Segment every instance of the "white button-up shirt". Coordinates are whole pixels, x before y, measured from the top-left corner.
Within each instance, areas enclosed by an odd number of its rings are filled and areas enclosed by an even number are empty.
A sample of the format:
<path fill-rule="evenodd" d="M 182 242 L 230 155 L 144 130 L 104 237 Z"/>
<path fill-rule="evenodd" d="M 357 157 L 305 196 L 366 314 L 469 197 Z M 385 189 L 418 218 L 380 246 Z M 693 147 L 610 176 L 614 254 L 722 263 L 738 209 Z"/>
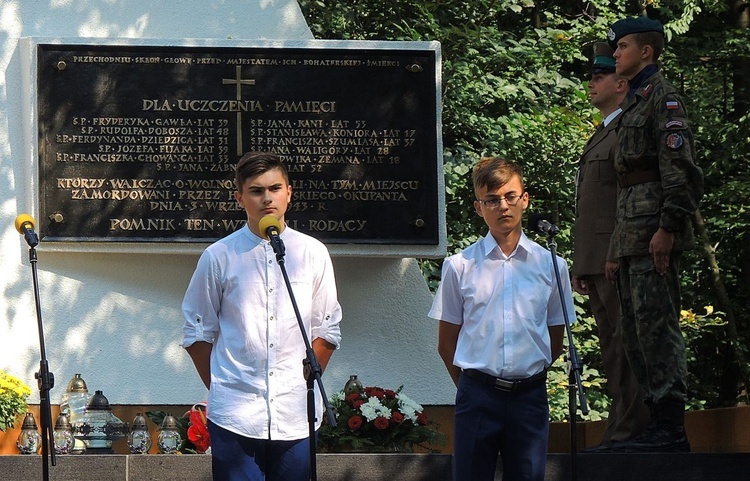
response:
<path fill-rule="evenodd" d="M 428 317 L 462 326 L 459 334 L 453 364 L 463 369 L 476 369 L 491 375 L 508 379 L 526 378 L 541 372 L 551 364 L 551 348 L 548 326 L 564 325 L 564 317 L 550 252 L 538 244 L 530 240 L 522 233 L 518 244 L 512 255 L 506 256 L 490 234 L 459 253 L 444 259 L 441 282 Z M 561 278 L 566 309 L 571 323 L 576 319 L 569 276 L 566 262 L 558 256 L 557 261 Z"/>
<path fill-rule="evenodd" d="M 306 382 L 303 376 L 303 361 L 306 357 L 306 349 L 283 276 L 270 243 L 254 235 L 246 226 L 208 247 L 201 256 L 186 292 L 182 307 L 184 319 L 182 347 L 188 347 L 198 340 L 214 344 L 211 355 L 211 385 L 209 393 L 208 416 L 213 423 L 235 433 L 256 439 L 295 440 L 307 437 Z M 330 256 L 325 246 L 313 238 L 286 227 L 280 236 L 286 247 L 285 265 L 309 341 L 322 338 L 338 347 L 341 338 L 339 325 L 341 314 Z M 316 383 L 316 406 L 317 428 L 322 418 L 322 400 Z"/>

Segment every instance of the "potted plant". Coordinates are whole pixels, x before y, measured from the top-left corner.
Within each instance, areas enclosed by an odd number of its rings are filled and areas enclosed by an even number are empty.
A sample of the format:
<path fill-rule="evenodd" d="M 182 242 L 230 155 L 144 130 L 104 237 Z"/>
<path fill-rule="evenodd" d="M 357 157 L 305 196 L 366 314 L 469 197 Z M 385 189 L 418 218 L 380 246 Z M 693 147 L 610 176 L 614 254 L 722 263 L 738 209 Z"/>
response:
<path fill-rule="evenodd" d="M 23 414 L 27 409 L 27 399 L 31 393 L 31 389 L 18 378 L 0 370 L 0 431 L 5 431 L 10 428 L 13 428 L 17 419 L 18 415 Z"/>

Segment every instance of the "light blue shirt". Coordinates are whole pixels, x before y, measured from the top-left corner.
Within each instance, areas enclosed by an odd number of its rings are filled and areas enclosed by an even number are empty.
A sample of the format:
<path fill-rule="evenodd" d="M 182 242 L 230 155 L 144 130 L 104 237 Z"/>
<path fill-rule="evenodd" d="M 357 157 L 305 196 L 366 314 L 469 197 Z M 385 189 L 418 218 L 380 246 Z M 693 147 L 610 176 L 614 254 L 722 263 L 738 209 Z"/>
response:
<path fill-rule="evenodd" d="M 617 109 L 616 109 L 607 116 L 603 121 L 603 125 L 606 127 L 622 112 L 622 109 L 618 107 Z"/>
<path fill-rule="evenodd" d="M 526 378 L 541 372 L 551 364 L 551 347 L 548 326 L 564 325 L 564 317 L 550 252 L 522 233 L 516 249 L 509 256 L 505 255 L 490 234 L 459 253 L 449 257 L 444 261 L 441 281 L 428 317 L 461 326 L 453 363 L 463 369 L 476 369 L 491 375 L 508 379 Z M 566 262 L 558 256 L 557 260 L 566 308 L 571 324 L 576 320 L 571 286 Z"/>

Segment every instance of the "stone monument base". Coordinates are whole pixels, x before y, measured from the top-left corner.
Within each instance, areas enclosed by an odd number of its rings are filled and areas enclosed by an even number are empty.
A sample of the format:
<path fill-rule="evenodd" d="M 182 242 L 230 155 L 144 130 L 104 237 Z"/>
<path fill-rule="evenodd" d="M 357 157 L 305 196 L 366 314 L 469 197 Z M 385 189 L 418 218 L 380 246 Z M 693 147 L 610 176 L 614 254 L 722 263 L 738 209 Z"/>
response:
<path fill-rule="evenodd" d="M 750 471 L 750 453 L 681 453 L 677 454 L 634 454 L 578 455 L 576 465 L 577 481 L 599 481 L 605 479 L 624 481 L 658 480 L 663 481 L 744 481 Z M 207 455 L 69 455 L 57 457 L 57 466 L 50 466 L 50 481 L 104 480 L 111 481 L 211 481 L 211 457 Z M 451 454 L 321 454 L 316 457 L 318 481 L 451 481 Z M 39 481 L 42 477 L 42 456 L 4 455 L 0 457 L 0 473 L 3 480 L 22 481 Z M 548 460 L 545 481 L 567 481 L 572 479 L 570 454 L 550 454 Z M 502 480 L 502 467 L 498 466 L 495 480 Z"/>

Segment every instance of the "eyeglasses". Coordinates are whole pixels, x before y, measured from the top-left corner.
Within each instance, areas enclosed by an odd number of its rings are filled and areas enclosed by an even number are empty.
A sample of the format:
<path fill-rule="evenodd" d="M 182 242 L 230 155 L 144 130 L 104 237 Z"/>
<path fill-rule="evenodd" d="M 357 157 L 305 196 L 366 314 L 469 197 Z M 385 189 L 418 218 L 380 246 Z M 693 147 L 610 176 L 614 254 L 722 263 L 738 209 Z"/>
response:
<path fill-rule="evenodd" d="M 513 206 L 517 205 L 520 200 L 523 196 L 524 192 L 520 194 L 513 193 L 507 194 L 503 197 L 497 197 L 483 200 L 477 199 L 480 204 L 490 209 L 498 209 L 504 199 L 508 206 Z"/>

